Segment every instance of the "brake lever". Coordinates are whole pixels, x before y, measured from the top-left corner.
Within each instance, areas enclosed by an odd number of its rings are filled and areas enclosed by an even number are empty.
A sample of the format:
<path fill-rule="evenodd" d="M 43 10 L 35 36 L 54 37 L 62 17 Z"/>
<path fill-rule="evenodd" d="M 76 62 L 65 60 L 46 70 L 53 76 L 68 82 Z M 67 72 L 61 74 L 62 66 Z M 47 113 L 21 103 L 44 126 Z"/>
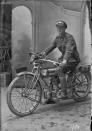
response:
<path fill-rule="evenodd" d="M 44 55 L 40 53 L 38 53 L 38 57 L 41 59 L 45 59 Z"/>

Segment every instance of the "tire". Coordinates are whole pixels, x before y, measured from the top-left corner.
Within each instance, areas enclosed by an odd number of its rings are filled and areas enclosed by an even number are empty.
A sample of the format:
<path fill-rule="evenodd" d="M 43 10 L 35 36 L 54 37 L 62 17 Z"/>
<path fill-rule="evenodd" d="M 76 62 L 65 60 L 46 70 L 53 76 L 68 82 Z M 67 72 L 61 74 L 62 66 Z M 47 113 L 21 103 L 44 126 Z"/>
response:
<path fill-rule="evenodd" d="M 14 113 L 16 115 L 21 117 L 26 116 L 34 112 L 39 104 L 41 100 L 42 94 L 42 89 L 39 81 L 38 80 L 36 84 L 33 89 L 33 86 L 30 84 L 32 84 L 32 79 L 33 81 L 34 76 L 35 75 L 31 74 L 25 73 L 27 74 L 23 74 L 14 78 L 14 79 L 10 84 L 8 88 L 7 95 L 7 102 L 8 106 L 12 113 Z M 13 91 L 15 90 L 16 91 L 15 94 L 12 94 L 14 93 Z M 16 97 L 16 101 L 14 103 L 14 101 Z M 34 81 L 33 84 L 34 83 L 36 79 L 34 79 Z M 13 97 L 15 98 L 13 99 L 12 97 Z M 23 109 L 24 111 L 21 110 Z M 26 84 L 26 88 L 25 86 Z M 14 95 L 16 96 L 14 96 L 12 95 Z M 18 109 L 17 107 L 18 105 Z M 31 107 L 32 105 L 32 109 Z M 27 108 L 28 106 L 28 110 Z"/>
<path fill-rule="evenodd" d="M 87 73 L 80 72 L 76 72 L 73 76 L 73 83 L 72 88 L 73 86 L 72 91 L 73 99 L 78 102 L 83 101 L 86 99 L 89 94 L 91 87 L 91 82 L 90 75 Z M 78 92 L 82 93 L 82 91 L 78 91 L 77 88 L 79 89 L 82 88 L 83 86 L 83 90 L 84 89 L 83 85 L 84 86 L 86 87 L 86 91 L 84 91 L 84 94 L 82 96 L 78 94 L 80 93 Z M 83 78 L 84 75 L 84 77 L 86 81 L 85 80 L 86 84 L 85 85 L 84 81 L 80 81 L 79 83 L 75 81 L 79 81 L 77 80 L 81 78 L 79 77 Z M 79 87 L 80 87 L 81 88 L 79 88 Z"/>

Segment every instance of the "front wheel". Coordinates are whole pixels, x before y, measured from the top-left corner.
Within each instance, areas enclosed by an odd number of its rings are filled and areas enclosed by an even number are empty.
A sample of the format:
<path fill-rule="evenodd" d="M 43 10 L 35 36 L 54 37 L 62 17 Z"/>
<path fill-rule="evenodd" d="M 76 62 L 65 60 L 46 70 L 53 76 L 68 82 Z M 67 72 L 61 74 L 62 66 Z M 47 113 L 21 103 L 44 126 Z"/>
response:
<path fill-rule="evenodd" d="M 26 73 L 24 74 L 23 74 L 14 78 L 14 79 L 11 83 L 8 88 L 7 97 L 7 103 L 10 110 L 16 115 L 21 116 L 21 117 L 26 116 L 32 113 L 33 113 L 33 112 L 37 107 L 39 104 L 41 100 L 42 93 L 42 89 L 40 84 L 36 77 L 34 76 L 36 75 Z"/>
<path fill-rule="evenodd" d="M 87 73 L 80 72 L 76 72 L 73 76 L 72 86 L 72 90 L 73 98 L 75 101 L 81 101 L 85 100 L 85 99 L 88 95 L 90 91 L 91 86 L 90 82 L 91 83 L 90 75 Z"/>

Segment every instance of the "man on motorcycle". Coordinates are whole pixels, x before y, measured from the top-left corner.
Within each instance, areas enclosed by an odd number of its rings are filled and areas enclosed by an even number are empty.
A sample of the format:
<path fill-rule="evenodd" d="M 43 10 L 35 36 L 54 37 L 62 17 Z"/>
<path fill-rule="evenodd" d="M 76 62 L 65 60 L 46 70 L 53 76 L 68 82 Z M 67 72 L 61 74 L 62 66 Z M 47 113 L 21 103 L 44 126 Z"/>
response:
<path fill-rule="evenodd" d="M 76 44 L 74 37 L 70 34 L 64 31 L 67 29 L 67 25 L 66 22 L 62 21 L 60 21 L 56 23 L 57 30 L 59 35 L 56 37 L 53 43 L 49 48 L 45 49 L 46 50 L 42 53 L 45 57 L 46 56 L 56 48 L 60 49 L 59 50 L 62 54 L 62 56 L 58 59 L 60 63 L 60 65 L 62 68 L 62 72 L 65 73 L 70 70 L 72 70 L 77 66 L 80 61 L 80 59 Z M 66 84 L 66 80 L 64 77 L 63 81 L 64 89 L 66 85 L 65 82 Z M 48 103 L 53 100 L 52 99 L 51 96 L 49 100 L 47 100 L 47 104 Z"/>

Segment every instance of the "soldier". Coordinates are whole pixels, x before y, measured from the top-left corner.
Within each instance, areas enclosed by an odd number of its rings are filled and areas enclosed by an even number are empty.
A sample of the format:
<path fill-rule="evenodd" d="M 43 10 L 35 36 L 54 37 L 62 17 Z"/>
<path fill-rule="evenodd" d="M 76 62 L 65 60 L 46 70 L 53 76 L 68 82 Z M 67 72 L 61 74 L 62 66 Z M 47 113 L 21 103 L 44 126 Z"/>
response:
<path fill-rule="evenodd" d="M 56 48 L 60 49 L 59 50 L 62 54 L 60 58 L 58 59 L 61 64 L 63 73 L 65 73 L 69 70 L 71 70 L 75 68 L 78 64 L 80 61 L 80 59 L 76 44 L 76 43 L 73 36 L 70 34 L 64 31 L 67 29 L 67 25 L 66 22 L 62 21 L 60 21 L 56 23 L 56 26 L 58 34 L 59 34 L 55 39 L 53 43 L 49 48 L 45 49 L 46 50 L 42 53 L 45 57 L 46 56 L 52 51 Z M 66 81 L 66 80 L 64 77 L 63 82 L 64 87 L 66 84 L 65 85 Z M 51 103 L 49 102 L 53 100 L 52 99 L 50 96 L 50 98 L 47 102 L 47 103 Z"/>

